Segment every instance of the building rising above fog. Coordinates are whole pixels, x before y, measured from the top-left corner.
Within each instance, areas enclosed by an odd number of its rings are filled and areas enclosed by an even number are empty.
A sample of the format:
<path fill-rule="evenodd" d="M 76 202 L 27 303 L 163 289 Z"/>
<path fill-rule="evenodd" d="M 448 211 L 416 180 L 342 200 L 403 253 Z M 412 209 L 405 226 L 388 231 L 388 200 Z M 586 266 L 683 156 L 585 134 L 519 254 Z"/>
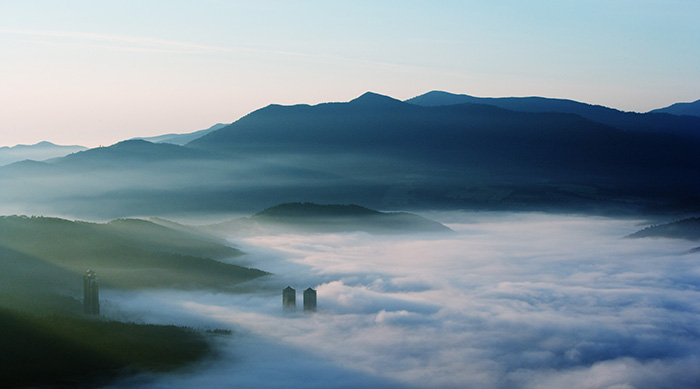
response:
<path fill-rule="evenodd" d="M 283 308 L 286 310 L 295 310 L 296 308 L 296 294 L 295 289 L 291 288 L 291 286 L 289 286 L 284 289 L 282 294 Z"/>
<path fill-rule="evenodd" d="M 85 273 L 83 278 L 84 288 L 84 300 L 83 298 L 84 312 L 87 314 L 92 314 L 96 315 L 100 313 L 99 298 L 99 286 L 97 277 L 95 272 L 89 269 Z"/>
<path fill-rule="evenodd" d="M 317 295 L 316 290 L 309 287 L 305 290 L 303 294 L 304 302 L 304 311 L 309 312 L 315 312 L 317 305 Z"/>

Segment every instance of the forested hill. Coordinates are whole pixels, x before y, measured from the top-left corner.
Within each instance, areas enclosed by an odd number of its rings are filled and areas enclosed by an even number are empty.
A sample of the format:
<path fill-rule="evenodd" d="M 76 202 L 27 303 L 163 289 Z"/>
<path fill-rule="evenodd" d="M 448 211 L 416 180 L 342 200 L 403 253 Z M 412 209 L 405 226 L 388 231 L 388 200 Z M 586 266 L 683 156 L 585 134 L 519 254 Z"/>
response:
<path fill-rule="evenodd" d="M 442 224 L 415 214 L 403 212 L 381 212 L 353 204 L 318 204 L 306 202 L 302 202 L 281 204 L 266 209 L 253 215 L 249 218 L 243 218 L 205 227 L 209 230 L 216 231 L 235 232 L 245 234 L 255 231 L 266 230 L 280 230 L 306 232 L 348 232 L 361 231 L 376 234 L 438 233 L 452 232 L 452 230 Z"/>
<path fill-rule="evenodd" d="M 0 273 L 4 280 L 0 285 L 0 290 L 7 296 L 15 296 L 19 301 L 30 295 L 43 294 L 47 296 L 82 296 L 82 275 L 88 269 L 96 270 L 101 287 L 130 289 L 159 288 L 179 288 L 230 289 L 238 283 L 268 274 L 262 271 L 224 263 L 217 260 L 241 255 L 240 251 L 216 242 L 141 220 L 118 220 L 103 224 L 72 221 L 54 218 L 14 216 L 0 217 Z M 6 303 L 12 303 L 12 298 L 2 299 Z"/>

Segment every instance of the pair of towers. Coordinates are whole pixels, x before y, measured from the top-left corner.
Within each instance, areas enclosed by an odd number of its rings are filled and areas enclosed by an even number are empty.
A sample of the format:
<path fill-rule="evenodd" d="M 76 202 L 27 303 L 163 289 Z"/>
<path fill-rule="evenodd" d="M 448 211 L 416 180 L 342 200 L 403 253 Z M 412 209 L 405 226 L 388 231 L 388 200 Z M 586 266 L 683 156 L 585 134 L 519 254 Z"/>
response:
<path fill-rule="evenodd" d="M 304 311 L 311 312 L 315 312 L 317 305 L 317 295 L 316 290 L 309 287 L 303 293 L 303 297 Z M 296 311 L 296 291 L 289 286 L 284 289 L 282 294 L 283 302 L 283 309 L 290 311 Z"/>
<path fill-rule="evenodd" d="M 83 278 L 84 294 L 83 305 L 84 309 L 84 313 L 89 314 L 93 314 L 97 315 L 100 313 L 99 298 L 99 286 L 96 274 L 93 270 L 88 269 L 85 273 Z"/>

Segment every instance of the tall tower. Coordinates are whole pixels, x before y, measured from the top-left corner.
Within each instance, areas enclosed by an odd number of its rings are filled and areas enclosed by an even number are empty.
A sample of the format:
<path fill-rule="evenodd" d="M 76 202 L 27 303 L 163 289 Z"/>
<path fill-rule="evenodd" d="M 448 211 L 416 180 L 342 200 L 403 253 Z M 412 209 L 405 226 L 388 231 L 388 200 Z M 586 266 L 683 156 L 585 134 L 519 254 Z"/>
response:
<path fill-rule="evenodd" d="M 99 287 L 97 277 L 95 272 L 89 269 L 85 273 L 83 278 L 84 286 L 84 300 L 83 298 L 84 312 L 87 314 L 93 314 L 98 315 L 100 310 L 99 303 Z"/>
<path fill-rule="evenodd" d="M 304 300 L 304 311 L 314 312 L 316 311 L 317 303 L 317 294 L 316 290 L 313 289 L 309 287 L 309 288 L 305 290 L 303 294 Z"/>
<path fill-rule="evenodd" d="M 289 286 L 283 290 L 282 297 L 283 303 L 283 307 L 285 310 L 289 310 L 291 311 L 296 310 L 296 294 L 294 289 Z"/>

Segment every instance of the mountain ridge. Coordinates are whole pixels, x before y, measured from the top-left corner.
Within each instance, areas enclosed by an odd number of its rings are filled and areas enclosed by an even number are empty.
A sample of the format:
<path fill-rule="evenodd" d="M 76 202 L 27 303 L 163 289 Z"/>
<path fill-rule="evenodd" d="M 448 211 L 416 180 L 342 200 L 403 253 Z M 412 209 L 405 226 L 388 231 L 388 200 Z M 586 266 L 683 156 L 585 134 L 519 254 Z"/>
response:
<path fill-rule="evenodd" d="M 697 100 L 693 102 L 682 102 L 676 103 L 666 107 L 657 109 L 651 111 L 649 112 L 656 113 L 666 113 L 676 115 L 684 115 L 695 116 L 700 117 L 700 100 Z"/>
<path fill-rule="evenodd" d="M 168 143 L 182 146 L 191 141 L 212 132 L 231 124 L 218 123 L 208 128 L 188 133 L 184 133 L 178 134 L 172 133 L 148 137 L 137 137 L 129 140 L 142 140 L 154 143 Z"/>
<path fill-rule="evenodd" d="M 90 215 L 97 211 L 104 218 L 145 215 L 165 216 L 172 212 L 250 212 L 271 204 L 305 201 L 320 203 L 359 203 L 378 210 L 444 208 L 591 211 L 613 209 L 619 211 L 677 209 L 694 210 L 700 198 L 700 183 L 687 177 L 700 176 L 700 140 L 663 131 L 626 130 L 567 112 L 522 112 L 486 104 L 472 103 L 432 106 L 415 105 L 370 92 L 348 102 L 307 105 L 268 105 L 182 146 L 134 140 L 70 155 L 47 165 L 19 165 L 0 169 L 0 198 L 5 204 L 24 203 L 35 213 L 58 205 L 61 214 Z M 641 121 L 683 118 L 667 114 L 632 116 Z"/>
<path fill-rule="evenodd" d="M 670 115 L 669 113 L 652 111 L 645 113 L 627 112 L 599 105 L 578 102 L 573 100 L 541 97 L 494 97 L 484 98 L 439 91 L 432 91 L 404 101 L 408 103 L 423 106 L 431 106 L 452 105 L 466 103 L 480 103 L 520 112 L 551 112 L 572 113 L 594 121 L 608 125 L 627 131 L 641 131 L 671 134 L 696 141 L 700 139 L 700 117 Z"/>
<path fill-rule="evenodd" d="M 62 157 L 77 152 L 87 150 L 87 147 L 76 145 L 59 145 L 46 141 L 42 141 L 32 145 L 19 144 L 14 146 L 6 146 L 0 147 L 0 166 L 8 165 L 17 162 L 26 160 L 43 161 Z"/>

